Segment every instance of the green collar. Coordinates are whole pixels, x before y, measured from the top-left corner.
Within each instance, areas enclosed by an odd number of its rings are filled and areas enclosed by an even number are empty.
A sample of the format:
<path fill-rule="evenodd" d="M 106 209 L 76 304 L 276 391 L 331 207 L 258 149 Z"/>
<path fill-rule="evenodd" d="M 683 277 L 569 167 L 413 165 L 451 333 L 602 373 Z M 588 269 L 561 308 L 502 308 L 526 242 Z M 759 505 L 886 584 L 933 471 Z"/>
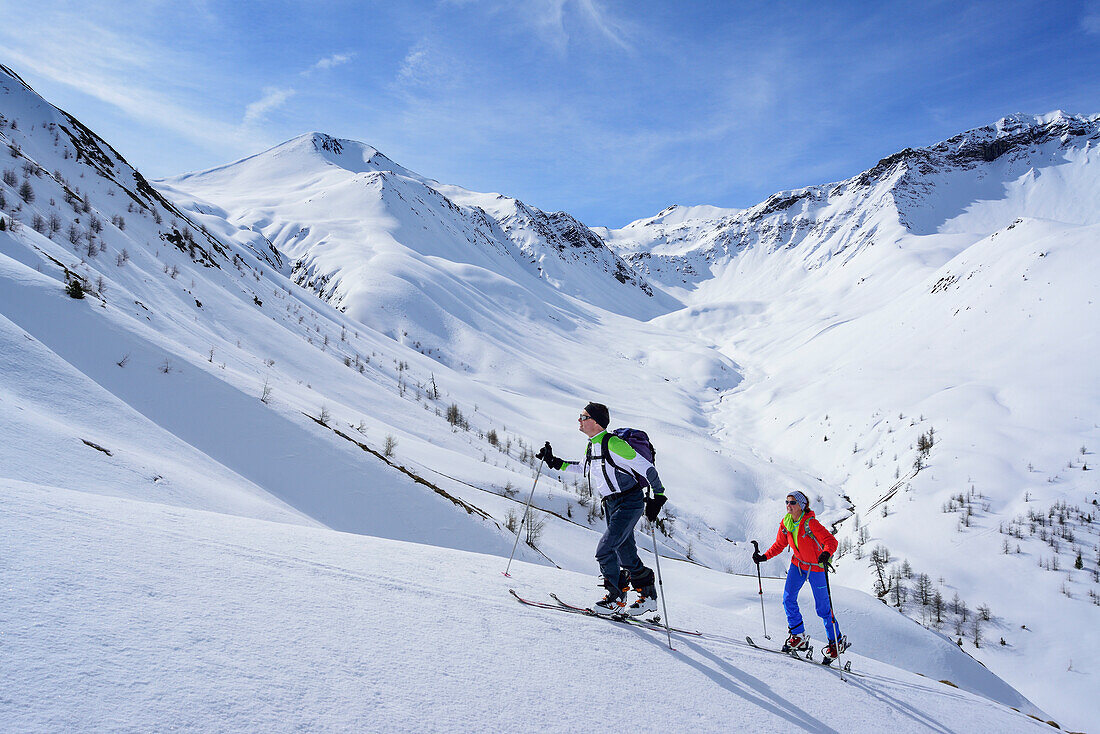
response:
<path fill-rule="evenodd" d="M 797 549 L 798 545 L 798 531 L 802 523 L 806 517 L 807 513 L 804 509 L 798 521 L 795 521 L 792 517 L 790 513 L 787 513 L 783 519 L 783 524 L 794 539 L 795 548 Z"/>

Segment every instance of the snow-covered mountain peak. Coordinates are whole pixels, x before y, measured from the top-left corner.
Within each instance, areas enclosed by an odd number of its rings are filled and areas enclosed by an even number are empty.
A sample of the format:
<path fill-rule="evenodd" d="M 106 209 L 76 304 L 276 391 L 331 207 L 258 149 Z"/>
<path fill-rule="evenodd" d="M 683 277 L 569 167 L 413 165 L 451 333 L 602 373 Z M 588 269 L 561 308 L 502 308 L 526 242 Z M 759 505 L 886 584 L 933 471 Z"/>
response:
<path fill-rule="evenodd" d="M 844 181 L 777 192 L 760 203 L 743 210 L 718 210 L 708 217 L 705 209 L 695 208 L 689 217 L 676 206 L 617 230 L 599 230 L 605 240 L 648 277 L 674 288 L 695 287 L 748 250 L 763 248 L 764 253 L 785 252 L 796 259 L 800 268 L 817 269 L 843 251 L 845 263 L 876 243 L 894 242 L 911 235 L 968 232 L 979 238 L 1008 226 L 1019 216 L 1081 224 L 1100 222 L 1100 207 L 1085 205 L 1100 198 L 1100 182 L 1088 165 L 1099 158 L 1095 143 L 1100 137 L 1100 116 L 1070 115 L 1060 111 L 1042 115 L 1012 115 L 925 147 L 907 148 L 880 160 L 875 166 Z"/>
<path fill-rule="evenodd" d="M 1100 115 L 1087 116 L 1066 114 L 1060 110 L 1043 115 L 1031 115 L 1020 113 L 1004 117 L 992 124 L 972 129 L 926 147 L 905 149 L 881 160 L 875 166 L 853 179 L 865 187 L 903 166 L 909 174 L 930 174 L 958 169 L 970 170 L 981 165 L 991 163 L 1006 155 L 1013 159 L 1036 157 L 1037 148 L 1056 140 L 1065 149 L 1082 147 L 1090 140 L 1100 138 Z"/>
<path fill-rule="evenodd" d="M 513 295 L 529 290 L 545 294 L 533 300 L 558 303 L 561 295 L 616 311 L 651 316 L 673 307 L 676 302 L 655 291 L 593 232 L 565 212 L 549 214 L 515 199 L 438 183 L 398 165 L 370 145 L 311 132 L 252 157 L 210 170 L 183 175 L 161 183 L 182 205 L 203 211 L 222 211 L 229 220 L 247 230 L 260 232 L 292 261 L 293 277 L 348 313 L 386 333 L 419 335 L 412 340 L 450 364 L 470 364 L 476 360 L 504 358 L 493 343 L 484 343 L 484 324 L 500 319 L 498 313 L 486 318 L 481 307 L 471 310 L 442 307 L 458 291 L 471 293 L 470 303 L 492 304 L 501 300 L 500 286 L 507 284 L 508 300 L 530 301 L 533 297 Z M 489 280 L 455 279 L 455 268 L 476 267 Z M 403 304 L 399 324 L 385 310 L 395 304 Z M 476 336 L 460 349 L 454 336 L 459 332 Z M 547 323 L 541 318 L 534 328 L 543 330 Z M 528 310 L 516 303 L 515 314 Z"/>
<path fill-rule="evenodd" d="M 1017 113 L 1003 117 L 991 126 L 986 126 L 978 130 L 984 130 L 992 127 L 997 131 L 998 135 L 1010 133 L 1021 128 L 1072 129 L 1076 129 L 1080 126 L 1088 127 L 1100 122 L 1100 114 L 1086 115 L 1071 113 L 1059 109 L 1043 114 L 1037 114 Z"/>
<path fill-rule="evenodd" d="M 675 204 L 664 209 L 655 216 L 638 220 L 627 225 L 626 228 L 634 228 L 653 227 L 662 225 L 671 226 L 681 225 L 698 220 L 717 220 L 735 216 L 744 210 L 705 205 L 687 206 Z"/>
<path fill-rule="evenodd" d="M 297 188 L 317 190 L 346 180 L 348 175 L 390 172 L 417 182 L 427 183 L 428 179 L 394 162 L 374 147 L 358 141 L 337 138 L 320 132 L 309 132 L 291 139 L 260 153 L 215 168 L 183 174 L 169 180 L 184 188 L 200 187 L 206 192 L 221 197 L 230 193 L 235 187 L 246 186 L 250 189 L 261 187 L 268 191 L 287 191 Z"/>
<path fill-rule="evenodd" d="M 291 140 L 276 148 L 272 152 L 283 149 L 297 153 L 312 151 L 322 159 L 352 173 L 377 172 L 388 171 L 419 180 L 425 180 L 421 176 L 394 162 L 373 146 L 354 140 L 337 138 L 320 132 L 311 132 Z"/>

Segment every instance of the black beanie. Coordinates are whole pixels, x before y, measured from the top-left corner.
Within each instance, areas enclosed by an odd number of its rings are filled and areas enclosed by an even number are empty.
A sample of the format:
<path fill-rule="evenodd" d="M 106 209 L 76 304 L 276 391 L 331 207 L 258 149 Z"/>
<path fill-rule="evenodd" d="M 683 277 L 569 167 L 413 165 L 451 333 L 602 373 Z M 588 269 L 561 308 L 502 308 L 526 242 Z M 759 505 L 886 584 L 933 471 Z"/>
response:
<path fill-rule="evenodd" d="M 591 402 L 585 406 L 585 411 L 599 426 L 606 428 L 609 424 L 609 412 L 607 407 L 599 403 Z"/>

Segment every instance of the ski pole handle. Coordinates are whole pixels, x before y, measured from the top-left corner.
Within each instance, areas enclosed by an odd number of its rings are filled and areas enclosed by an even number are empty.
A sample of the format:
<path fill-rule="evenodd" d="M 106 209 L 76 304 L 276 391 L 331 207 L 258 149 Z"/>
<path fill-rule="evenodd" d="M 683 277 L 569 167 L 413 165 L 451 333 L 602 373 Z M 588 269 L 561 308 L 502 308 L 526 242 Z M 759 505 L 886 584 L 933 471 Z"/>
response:
<path fill-rule="evenodd" d="M 758 578 L 758 590 L 762 598 L 762 582 L 760 568 L 760 563 L 756 562 Z M 759 547 L 757 541 L 753 540 L 752 539 L 751 543 L 754 547 L 755 551 L 754 556 L 754 562 L 759 553 Z"/>

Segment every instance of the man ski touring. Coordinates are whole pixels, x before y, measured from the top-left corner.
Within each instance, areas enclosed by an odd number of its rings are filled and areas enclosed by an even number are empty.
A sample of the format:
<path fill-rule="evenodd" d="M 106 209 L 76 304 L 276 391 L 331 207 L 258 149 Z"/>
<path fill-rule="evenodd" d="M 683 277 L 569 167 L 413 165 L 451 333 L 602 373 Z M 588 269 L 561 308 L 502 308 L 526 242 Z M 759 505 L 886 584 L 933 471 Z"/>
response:
<path fill-rule="evenodd" d="M 783 597 L 783 602 L 789 625 L 790 635 L 783 647 L 783 652 L 802 651 L 809 648 L 809 636 L 805 634 L 805 628 L 797 600 L 798 593 L 807 580 L 813 592 L 817 614 L 823 621 L 829 643 L 823 654 L 827 661 L 835 659 L 847 646 L 846 638 L 841 634 L 832 610 L 827 586 L 826 567 L 839 542 L 816 518 L 806 495 L 798 490 L 787 495 L 786 502 L 787 513 L 781 520 L 775 543 L 762 554 L 753 552 L 753 561 L 758 564 L 776 556 L 789 546 L 792 551 L 792 561 L 787 574 Z"/>
<path fill-rule="evenodd" d="M 666 500 L 663 485 L 653 464 L 620 436 L 608 432 L 609 412 L 605 404 L 589 403 L 579 415 L 579 430 L 589 438 L 584 462 L 565 461 L 554 456 L 549 441 L 537 454 L 551 469 L 585 476 L 590 485 L 602 498 L 607 527 L 597 546 L 596 555 L 604 580 L 606 595 L 591 608 L 600 615 L 624 614 L 637 616 L 658 610 L 654 572 L 643 564 L 638 554 L 634 534 L 635 527 L 643 513 L 653 522 Z M 639 594 L 638 599 L 628 606 L 625 599 L 631 583 Z M 653 490 L 653 497 L 645 496 L 640 476 Z"/>

